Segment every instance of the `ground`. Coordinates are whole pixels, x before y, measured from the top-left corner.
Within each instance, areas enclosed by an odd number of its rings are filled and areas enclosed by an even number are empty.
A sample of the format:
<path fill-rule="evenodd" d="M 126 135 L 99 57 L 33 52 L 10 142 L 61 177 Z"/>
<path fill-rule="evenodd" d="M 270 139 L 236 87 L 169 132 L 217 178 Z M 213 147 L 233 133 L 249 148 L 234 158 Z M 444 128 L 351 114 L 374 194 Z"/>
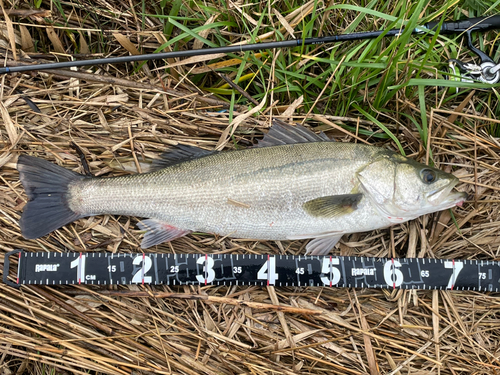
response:
<path fill-rule="evenodd" d="M 477 63 L 461 36 L 411 35 L 412 28 L 430 21 L 449 20 L 498 13 L 498 4 L 491 1 L 377 2 L 268 1 L 206 2 L 198 1 L 81 1 L 37 0 L 26 2 L 4 0 L 0 26 L 0 49 L 5 66 L 215 47 L 237 43 L 249 43 L 406 27 L 397 37 L 208 56 L 1 75 L 0 108 L 3 123 L 0 129 L 0 261 L 10 250 L 73 252 L 137 252 L 143 234 L 135 225 L 140 218 L 104 216 L 82 219 L 37 240 L 24 240 L 17 223 L 27 199 L 15 167 L 18 154 L 35 155 L 84 174 L 81 155 L 95 176 L 112 176 L 143 171 L 158 154 L 178 143 L 222 150 L 249 147 L 264 135 L 274 118 L 303 125 L 343 142 L 364 142 L 391 149 L 454 174 L 461 179 L 457 189 L 469 193 L 469 200 L 459 207 L 379 231 L 345 236 L 332 253 L 351 256 L 410 257 L 498 260 L 500 135 L 498 87 L 444 80 L 450 57 Z M 500 372 L 500 305 L 494 292 L 414 291 L 320 288 L 206 287 L 153 287 L 133 286 L 110 288 L 84 286 L 12 288 L 0 283 L 0 374 L 138 374 L 145 373 L 208 374 L 430 374 L 492 374 Z M 263 242 L 222 238 L 210 234 L 196 233 L 145 251 L 165 253 L 304 254 L 305 241 Z M 498 61 L 497 30 L 474 35 L 473 43 Z M 277 311 L 276 305 L 293 307 L 291 311 Z"/>

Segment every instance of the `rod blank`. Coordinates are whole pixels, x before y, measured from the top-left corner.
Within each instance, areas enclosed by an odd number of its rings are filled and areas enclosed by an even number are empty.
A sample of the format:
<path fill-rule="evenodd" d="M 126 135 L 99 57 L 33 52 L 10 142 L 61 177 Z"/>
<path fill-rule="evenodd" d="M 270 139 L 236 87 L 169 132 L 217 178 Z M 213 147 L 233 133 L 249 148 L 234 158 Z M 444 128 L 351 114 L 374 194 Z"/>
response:
<path fill-rule="evenodd" d="M 200 49 L 159 53 L 95 59 L 18 66 L 12 67 L 4 67 L 0 68 L 0 74 L 65 68 L 107 64 L 111 64 L 165 59 L 172 58 L 183 58 L 203 55 L 224 54 L 280 48 L 295 47 L 303 45 L 308 45 L 330 43 L 342 41 L 346 41 L 374 39 L 382 35 L 389 37 L 393 37 L 401 34 L 405 30 L 401 29 L 393 29 L 368 32 L 362 32 L 327 36 L 323 37 L 270 42 Z M 485 31 L 495 29 L 500 29 L 500 14 L 495 16 L 466 19 L 458 21 L 444 22 L 440 30 L 444 34 L 460 33 L 467 30 L 476 31 Z M 429 30 L 437 31 L 438 22 L 431 22 L 422 27 L 420 27 L 412 31 L 412 33 L 423 33 Z"/>

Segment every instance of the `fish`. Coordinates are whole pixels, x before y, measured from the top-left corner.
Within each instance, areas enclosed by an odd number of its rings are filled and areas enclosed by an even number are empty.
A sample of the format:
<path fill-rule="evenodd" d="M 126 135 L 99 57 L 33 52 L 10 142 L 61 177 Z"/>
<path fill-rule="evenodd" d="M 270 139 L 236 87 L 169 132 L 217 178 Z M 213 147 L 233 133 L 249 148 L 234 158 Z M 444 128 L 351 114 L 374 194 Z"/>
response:
<path fill-rule="evenodd" d="M 43 159 L 25 155 L 18 156 L 17 168 L 28 199 L 19 222 L 23 238 L 36 239 L 80 218 L 104 214 L 123 215 L 145 218 L 138 222 L 138 226 L 144 233 L 140 248 L 147 248 L 182 237 L 192 232 L 212 233 L 222 236 L 260 240 L 296 240 L 311 239 L 306 246 L 306 253 L 312 255 L 327 255 L 344 234 L 371 231 L 411 220 L 423 215 L 459 206 L 466 200 L 467 194 L 453 190 L 459 180 L 453 175 L 421 163 L 385 148 L 364 144 L 332 141 L 323 133 L 317 134 L 300 125 L 293 126 L 283 123 L 274 123 L 261 141 L 253 147 L 229 151 L 213 151 L 181 144 L 162 154 L 152 164 L 151 170 L 146 173 L 112 177 L 91 177 L 79 174 Z"/>

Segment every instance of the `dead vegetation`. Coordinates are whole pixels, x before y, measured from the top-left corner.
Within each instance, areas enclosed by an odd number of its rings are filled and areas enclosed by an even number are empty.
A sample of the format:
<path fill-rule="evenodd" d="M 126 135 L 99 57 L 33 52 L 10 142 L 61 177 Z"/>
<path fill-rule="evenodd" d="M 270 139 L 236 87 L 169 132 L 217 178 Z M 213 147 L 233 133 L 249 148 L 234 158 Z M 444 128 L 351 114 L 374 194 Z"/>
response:
<path fill-rule="evenodd" d="M 10 288 L 0 283 L 0 373 L 115 374 L 332 374 L 491 374 L 500 373 L 499 305 L 493 293 L 367 290 L 359 289 L 224 287 L 142 287 L 98 288 L 87 286 Z M 362 133 L 383 134 L 377 125 L 352 111 L 346 116 L 331 116 L 328 111 L 307 115 L 299 101 L 258 100 L 259 111 L 251 115 L 251 102 L 237 102 L 230 117 L 230 103 L 190 82 L 192 71 L 206 69 L 207 65 L 183 60 L 146 64 L 135 73 L 130 65 L 1 76 L 0 106 L 2 120 L 0 144 L 0 261 L 7 252 L 20 247 L 28 251 L 85 251 L 138 252 L 141 235 L 135 226 L 137 218 L 100 216 L 80 220 L 40 239 L 29 241 L 22 238 L 17 224 L 26 199 L 15 168 L 18 154 L 36 155 L 84 174 L 79 156 L 71 144 L 77 145 L 89 163 L 91 174 L 108 176 L 141 171 L 160 152 L 178 142 L 210 149 L 249 147 L 269 127 L 272 116 L 307 125 L 343 141 L 374 143 L 396 149 L 395 143 Z M 426 148 L 410 121 L 381 114 L 378 120 L 397 136 L 408 156 L 424 161 L 432 159 L 438 167 L 454 172 L 463 181 L 457 188 L 470 194 L 463 207 L 433 215 L 384 230 L 345 236 L 335 252 L 340 255 L 483 259 L 499 260 L 500 142 L 486 130 L 499 120 L 492 120 L 488 111 L 475 109 L 483 94 L 458 96 L 455 101 L 427 106 L 429 138 Z M 2 57 L 8 64 L 69 58 L 72 42 L 79 46 L 77 57 L 141 52 L 152 52 L 165 41 L 159 20 L 146 16 L 144 29 L 136 31 L 142 17 L 118 2 L 99 2 L 98 16 L 84 18 L 85 3 L 48 2 L 38 10 L 4 2 Z M 262 242 L 222 238 L 212 235 L 193 234 L 147 251 L 186 253 L 303 253 L 304 241 Z M 420 118 L 419 105 L 401 95 L 389 104 L 414 118 Z M 68 22 L 62 26 L 56 5 L 63 6 Z M 64 30 L 81 30 L 79 41 Z M 97 20 L 110 23 L 101 34 Z M 177 68 L 155 70 L 166 63 Z M 100 44 L 92 43 L 98 35 L 106 41 Z M 14 39 L 17 55 L 11 53 Z M 206 70 L 214 81 L 220 78 Z M 40 43 L 35 53 L 33 40 Z"/>

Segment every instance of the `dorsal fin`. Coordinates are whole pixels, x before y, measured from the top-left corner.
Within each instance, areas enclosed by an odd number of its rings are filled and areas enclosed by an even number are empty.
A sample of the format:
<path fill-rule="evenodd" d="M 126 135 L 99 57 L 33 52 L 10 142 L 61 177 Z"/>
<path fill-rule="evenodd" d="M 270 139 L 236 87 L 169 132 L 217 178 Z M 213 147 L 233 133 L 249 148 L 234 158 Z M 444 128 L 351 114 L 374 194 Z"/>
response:
<path fill-rule="evenodd" d="M 174 165 L 185 161 L 207 156 L 215 152 L 207 150 L 194 146 L 178 144 L 179 145 L 173 146 L 167 151 L 159 155 L 161 157 L 158 159 L 154 159 L 150 168 L 150 171 L 154 171 Z"/>
<path fill-rule="evenodd" d="M 298 143 L 317 142 L 332 141 L 324 133 L 316 134 L 301 125 L 291 126 L 280 120 L 274 118 L 272 127 L 270 129 L 263 139 L 259 141 L 256 147 L 265 147 Z"/>

